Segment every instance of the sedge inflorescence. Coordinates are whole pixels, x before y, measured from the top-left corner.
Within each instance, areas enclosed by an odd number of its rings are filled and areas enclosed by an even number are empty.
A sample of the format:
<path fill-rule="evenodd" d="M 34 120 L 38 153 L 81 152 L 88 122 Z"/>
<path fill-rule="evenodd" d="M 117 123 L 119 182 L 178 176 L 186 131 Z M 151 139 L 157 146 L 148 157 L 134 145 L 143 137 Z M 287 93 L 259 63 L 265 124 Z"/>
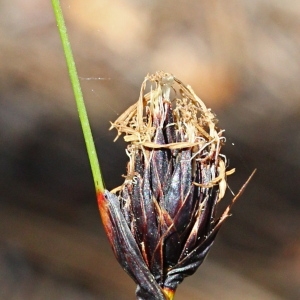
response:
<path fill-rule="evenodd" d="M 226 177 L 235 170 L 226 171 L 226 158 L 220 151 L 225 142 L 222 130 L 218 128 L 215 114 L 199 99 L 190 86 L 185 85 L 173 75 L 161 71 L 146 77 L 142 85 L 138 101 L 126 110 L 112 125 L 128 144 L 126 151 L 129 158 L 124 183 L 110 192 L 106 191 L 102 208 L 106 210 L 105 228 L 115 254 L 119 262 L 137 284 L 137 299 L 172 299 L 178 285 L 186 277 L 193 274 L 202 263 L 210 248 L 222 223 L 229 215 L 230 206 L 218 217 L 216 209 L 227 188 Z"/>

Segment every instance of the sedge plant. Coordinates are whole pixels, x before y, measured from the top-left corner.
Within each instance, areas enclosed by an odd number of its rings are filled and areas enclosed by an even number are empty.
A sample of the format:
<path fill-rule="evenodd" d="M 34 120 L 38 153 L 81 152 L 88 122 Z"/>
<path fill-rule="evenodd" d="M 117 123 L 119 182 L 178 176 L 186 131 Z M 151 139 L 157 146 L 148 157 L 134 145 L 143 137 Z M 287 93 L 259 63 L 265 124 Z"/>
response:
<path fill-rule="evenodd" d="M 220 129 L 215 115 L 194 92 L 190 86 L 186 85 L 173 75 L 162 71 L 147 75 L 142 85 L 139 98 L 136 103 L 129 107 L 116 121 L 110 124 L 118 131 L 117 137 L 123 135 L 128 145 L 126 150 L 129 160 L 124 183 L 110 192 L 105 189 L 78 77 L 59 0 L 52 0 L 53 7 L 60 35 L 77 106 L 95 186 L 101 218 L 109 241 L 116 257 L 123 268 L 137 284 L 136 297 L 141 300 L 172 300 L 179 284 L 188 276 L 192 275 L 202 263 L 207 255 L 222 224 L 228 218 L 231 206 L 243 191 L 252 175 L 219 217 L 216 212 L 219 204 L 225 193 L 227 186 L 227 176 L 233 173 L 234 169 L 228 171 L 226 158 L 220 151 L 225 142 L 224 131 Z"/>

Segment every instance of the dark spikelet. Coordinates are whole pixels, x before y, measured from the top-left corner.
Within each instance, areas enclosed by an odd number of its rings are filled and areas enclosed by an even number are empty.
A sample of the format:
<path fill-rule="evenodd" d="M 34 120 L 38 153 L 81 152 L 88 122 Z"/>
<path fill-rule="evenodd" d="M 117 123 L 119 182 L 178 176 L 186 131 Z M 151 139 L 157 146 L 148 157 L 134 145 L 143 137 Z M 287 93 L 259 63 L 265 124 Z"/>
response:
<path fill-rule="evenodd" d="M 170 74 L 162 72 L 158 72 L 153 75 L 148 75 L 143 82 L 139 100 L 122 114 L 112 125 L 118 132 L 118 136 L 123 134 L 128 146 L 126 151 L 129 158 L 126 177 L 123 185 L 105 194 L 102 205 L 106 210 L 105 227 L 113 249 L 119 262 L 137 284 L 136 299 L 172 299 L 178 285 L 186 277 L 194 273 L 204 260 L 222 224 L 229 214 L 230 205 L 220 217 L 216 217 L 216 207 L 224 195 L 227 186 L 226 177 L 235 171 L 226 171 L 226 157 L 219 152 L 226 139 L 222 135 L 223 131 L 218 129 L 216 117 L 195 94 L 192 89 Z M 150 91 L 145 93 L 147 83 L 151 85 Z"/>

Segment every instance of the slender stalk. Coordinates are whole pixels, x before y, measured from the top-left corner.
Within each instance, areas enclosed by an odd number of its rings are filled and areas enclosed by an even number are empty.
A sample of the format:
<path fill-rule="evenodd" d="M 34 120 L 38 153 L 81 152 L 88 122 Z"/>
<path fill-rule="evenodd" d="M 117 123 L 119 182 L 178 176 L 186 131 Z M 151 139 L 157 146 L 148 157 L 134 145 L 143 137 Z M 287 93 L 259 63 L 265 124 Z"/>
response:
<path fill-rule="evenodd" d="M 72 52 L 65 24 L 64 19 L 59 0 L 51 0 L 59 32 L 61 39 L 70 78 L 75 98 L 78 111 L 79 117 L 83 132 L 84 138 L 86 145 L 89 159 L 92 171 L 96 192 L 104 193 L 104 184 L 100 168 L 96 151 L 89 122 L 86 110 L 82 93 Z"/>

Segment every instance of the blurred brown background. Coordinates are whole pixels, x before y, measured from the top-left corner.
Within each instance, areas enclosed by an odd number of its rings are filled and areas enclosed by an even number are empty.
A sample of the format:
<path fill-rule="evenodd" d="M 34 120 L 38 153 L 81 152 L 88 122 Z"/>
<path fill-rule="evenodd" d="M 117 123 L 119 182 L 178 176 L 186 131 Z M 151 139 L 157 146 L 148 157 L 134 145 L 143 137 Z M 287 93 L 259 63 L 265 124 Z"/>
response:
<path fill-rule="evenodd" d="M 258 168 L 257 174 L 233 209 L 233 215 L 222 229 L 208 258 L 195 275 L 189 278 L 179 287 L 176 299 L 300 299 L 300 220 L 299 216 L 300 134 L 300 2 L 295 0 L 226 0 L 163 1 L 123 0 L 62 0 L 62 4 L 92 127 L 107 187 L 111 189 L 121 183 L 125 168 L 126 157 L 122 141 L 112 142 L 116 132 L 108 132 L 109 122 L 114 120 L 129 105 L 137 100 L 141 83 L 146 73 L 162 70 L 172 73 L 186 84 L 190 84 L 196 92 L 217 114 L 221 127 L 226 129 L 227 145 L 224 149 L 236 173 L 229 178 L 230 187 L 236 192 L 254 168 Z M 0 266 L 0 299 L 134 299 L 134 284 L 117 264 L 104 235 L 98 213 L 90 169 L 50 1 L 38 0 L 0 0 Z M 232 198 L 228 191 L 227 202 Z M 95 77 L 104 78 L 100 80 L 89 79 Z"/>

